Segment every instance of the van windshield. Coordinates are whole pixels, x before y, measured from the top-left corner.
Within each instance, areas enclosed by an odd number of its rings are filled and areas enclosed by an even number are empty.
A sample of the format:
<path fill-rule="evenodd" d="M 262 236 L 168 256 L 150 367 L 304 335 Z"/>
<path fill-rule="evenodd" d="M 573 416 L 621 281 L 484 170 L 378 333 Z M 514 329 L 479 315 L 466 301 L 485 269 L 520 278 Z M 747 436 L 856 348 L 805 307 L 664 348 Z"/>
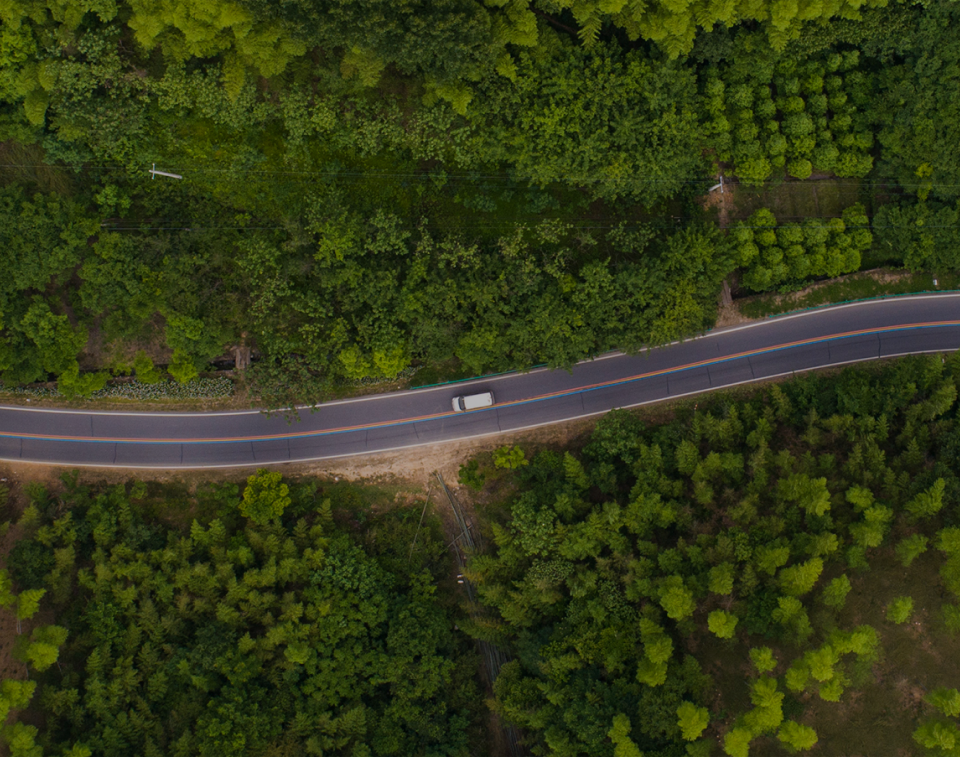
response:
<path fill-rule="evenodd" d="M 459 408 L 461 411 L 465 411 L 466 409 L 463 397 L 459 397 L 458 396 L 457 401 Z"/>

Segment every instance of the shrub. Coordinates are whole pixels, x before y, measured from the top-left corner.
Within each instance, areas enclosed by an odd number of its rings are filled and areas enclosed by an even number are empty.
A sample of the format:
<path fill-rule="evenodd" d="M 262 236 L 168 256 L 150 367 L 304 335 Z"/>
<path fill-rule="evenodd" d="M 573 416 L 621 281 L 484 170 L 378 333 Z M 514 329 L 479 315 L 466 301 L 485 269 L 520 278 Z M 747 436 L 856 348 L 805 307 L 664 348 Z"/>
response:
<path fill-rule="evenodd" d="M 908 597 L 899 597 L 890 602 L 887 607 L 886 612 L 887 620 L 897 624 L 902 624 L 907 622 L 912 615 L 914 603 L 912 598 Z"/>

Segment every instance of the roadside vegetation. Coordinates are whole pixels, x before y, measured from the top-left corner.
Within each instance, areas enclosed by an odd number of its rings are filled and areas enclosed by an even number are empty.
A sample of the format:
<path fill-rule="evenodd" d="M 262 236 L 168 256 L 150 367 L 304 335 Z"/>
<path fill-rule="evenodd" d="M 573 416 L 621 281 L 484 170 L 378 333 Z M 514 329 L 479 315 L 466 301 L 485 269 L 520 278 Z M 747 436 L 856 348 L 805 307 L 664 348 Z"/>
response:
<path fill-rule="evenodd" d="M 643 413 L 612 412 L 577 446 L 531 449 L 508 445 L 462 462 L 461 497 L 471 499 L 485 547 L 468 557 L 464 578 L 474 589 L 477 605 L 466 601 L 441 511 L 410 491 L 258 472 L 245 480 L 188 486 L 133 481 L 109 485 L 67 474 L 56 487 L 20 481 L 2 496 L 8 551 L 0 580 L 1 650 L 15 660 L 0 693 L 10 718 L 0 732 L 13 757 L 156 755 L 506 755 L 491 726 L 491 713 L 519 729 L 523 754 L 562 757 L 739 757 L 804 753 L 834 757 L 888 753 L 947 756 L 960 735 L 960 403 L 960 355 L 909 358 L 722 394 Z M 495 644 L 511 657 L 485 696 L 474 639 Z"/>

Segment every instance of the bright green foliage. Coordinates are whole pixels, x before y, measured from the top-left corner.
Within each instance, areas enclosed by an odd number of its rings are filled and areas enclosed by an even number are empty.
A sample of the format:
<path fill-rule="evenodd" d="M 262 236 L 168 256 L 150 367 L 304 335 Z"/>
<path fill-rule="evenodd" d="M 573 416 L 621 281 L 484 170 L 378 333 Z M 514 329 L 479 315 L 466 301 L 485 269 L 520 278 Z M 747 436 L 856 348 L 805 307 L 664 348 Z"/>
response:
<path fill-rule="evenodd" d="M 754 736 L 749 729 L 742 727 L 736 727 L 725 733 L 723 741 L 723 747 L 725 754 L 731 757 L 749 757 L 749 746 Z"/>
<path fill-rule="evenodd" d="M 818 741 L 818 736 L 813 728 L 788 720 L 782 724 L 777 734 L 777 739 L 792 751 L 801 751 L 811 749 Z"/>
<path fill-rule="evenodd" d="M 811 591 L 822 573 L 824 564 L 822 558 L 814 558 L 791 567 L 781 569 L 778 575 L 778 579 L 782 589 L 788 596 L 799 597 Z"/>
<path fill-rule="evenodd" d="M 859 269 L 862 253 L 870 248 L 873 239 L 866 227 L 869 223 L 862 206 L 855 205 L 843 211 L 843 217 L 826 222 L 811 219 L 803 224 L 779 224 L 771 210 L 759 209 L 746 221 L 734 225 L 730 238 L 733 251 L 744 270 L 743 285 L 756 292 L 774 288 L 786 281 L 799 281 L 816 276 L 835 276 Z M 809 512 L 821 514 L 830 508 L 829 494 L 825 489 L 825 479 L 812 480 L 802 473 L 783 481 L 784 497 L 797 503 Z"/>
<path fill-rule="evenodd" d="M 839 662 L 840 656 L 838 652 L 829 644 L 825 645 L 806 653 L 803 658 L 804 664 L 812 677 L 817 681 L 822 683 L 830 680 L 834 678 L 834 666 Z"/>
<path fill-rule="evenodd" d="M 839 176 L 865 176 L 874 165 L 869 150 L 874 140 L 869 120 L 870 92 L 875 84 L 870 74 L 858 70 L 858 57 L 821 54 L 799 61 L 793 56 L 778 57 L 754 47 L 756 40 L 740 34 L 733 40 L 733 48 L 722 65 L 708 68 L 704 80 L 705 127 L 720 160 L 732 165 L 742 183 L 757 185 L 785 172 L 798 179 L 807 179 L 813 170 L 834 172 Z M 855 213 L 857 228 L 869 235 L 867 221 L 861 209 Z M 802 237 L 793 236 L 787 244 L 799 243 Z"/>
<path fill-rule="evenodd" d="M 868 509 L 874 502 L 874 494 L 868 489 L 861 486 L 853 486 L 846 491 L 845 496 L 846 501 L 853 505 L 856 512 L 862 512 Z"/>
<path fill-rule="evenodd" d="M 26 620 L 32 618 L 39 609 L 40 601 L 46 593 L 46 589 L 31 589 L 20 592 L 16 598 L 16 614 L 18 621 Z"/>
<path fill-rule="evenodd" d="M 17 601 L 17 597 L 13 590 L 13 584 L 6 569 L 0 569 L 0 606 L 5 608 L 14 605 Z"/>
<path fill-rule="evenodd" d="M 822 600 L 827 606 L 838 610 L 843 608 L 847 596 L 852 588 L 849 578 L 845 574 L 832 579 L 826 586 L 822 594 Z"/>
<path fill-rule="evenodd" d="M 138 381 L 147 384 L 153 384 L 159 382 L 162 378 L 162 374 L 154 365 L 152 361 L 145 351 L 142 350 L 137 352 L 134 358 L 133 367 Z"/>
<path fill-rule="evenodd" d="M 91 749 L 81 744 L 75 744 L 64 752 L 63 757 L 92 757 L 93 753 Z"/>
<path fill-rule="evenodd" d="M 3 680 L 0 684 L 0 718 L 0 722 L 5 722 L 10 710 L 21 710 L 27 707 L 36 689 L 36 681 Z"/>
<path fill-rule="evenodd" d="M 716 594 L 724 596 L 732 594 L 734 582 L 734 565 L 730 563 L 724 563 L 710 569 L 709 576 L 709 591 Z"/>
<path fill-rule="evenodd" d="M 707 709 L 703 707 L 699 707 L 690 702 L 684 702 L 677 708 L 678 725 L 680 729 L 682 738 L 687 741 L 694 741 L 698 739 L 709 724 L 709 713 Z"/>
<path fill-rule="evenodd" d="M 787 671 L 784 678 L 786 687 L 792 691 L 797 692 L 803 691 L 807 686 L 810 676 L 810 670 L 802 660 L 796 660 Z"/>
<path fill-rule="evenodd" d="M 264 525 L 273 519 L 281 517 L 285 509 L 291 502 L 288 485 L 282 482 L 282 476 L 279 472 L 262 469 L 247 479 L 247 483 L 240 506 L 241 514 L 259 525 Z"/>
<path fill-rule="evenodd" d="M 739 619 L 733 614 L 720 610 L 715 610 L 710 613 L 708 617 L 708 629 L 719 638 L 724 639 L 730 639 L 734 637 L 735 632 Z"/>
<path fill-rule="evenodd" d="M 943 506 L 943 496 L 945 488 L 945 479 L 939 478 L 930 488 L 925 491 L 918 494 L 906 504 L 906 509 L 915 520 L 922 520 L 931 517 L 940 511 Z"/>
<path fill-rule="evenodd" d="M 668 665 L 665 663 L 658 663 L 654 662 L 648 657 L 642 657 L 638 663 L 637 667 L 636 680 L 645 685 L 651 687 L 656 687 L 661 686 L 666 682 L 668 673 Z"/>
<path fill-rule="evenodd" d="M 901 624 L 908 622 L 913 612 L 914 603 L 912 597 L 900 597 L 891 601 L 888 605 L 886 611 L 887 620 L 894 623 Z"/>
<path fill-rule="evenodd" d="M 937 541 L 936 546 L 938 550 L 942 552 L 949 558 L 960 556 L 960 528 L 956 527 L 948 527 L 937 532 Z"/>
<path fill-rule="evenodd" d="M 612 726 L 607 735 L 614 744 L 614 757 L 643 757 L 642 753 L 636 745 L 630 738 L 631 724 L 629 719 L 626 715 L 619 713 L 614 717 Z"/>
<path fill-rule="evenodd" d="M 37 671 L 42 672 L 57 662 L 59 655 L 59 648 L 66 642 L 68 635 L 67 629 L 57 626 L 41 626 L 32 631 L 30 644 L 26 647 L 25 656 L 29 665 Z"/>
<path fill-rule="evenodd" d="M 514 445 L 508 445 L 496 449 L 493 454 L 493 460 L 495 467 L 507 470 L 514 470 L 522 467 L 530 463 L 526 459 L 525 454 L 521 447 Z"/>
<path fill-rule="evenodd" d="M 768 673 L 775 669 L 777 665 L 777 661 L 772 650 L 768 647 L 758 647 L 750 650 L 749 655 L 754 666 L 759 673 Z"/>
<path fill-rule="evenodd" d="M 659 600 L 668 617 L 674 620 L 681 620 L 691 615 L 697 606 L 692 591 L 684 586 L 681 576 L 672 576 L 665 580 L 660 592 Z"/>
<path fill-rule="evenodd" d="M 944 687 L 940 687 L 931 692 L 925 700 L 946 716 L 955 718 L 960 716 L 960 692 L 956 689 L 949 689 Z"/>
<path fill-rule="evenodd" d="M 43 748 L 35 743 L 38 728 L 15 722 L 4 735 L 9 749 L 10 757 L 43 757 Z"/>
<path fill-rule="evenodd" d="M 960 743 L 960 730 L 954 722 L 942 720 L 933 720 L 922 723 L 913 733 L 913 740 L 936 755 L 951 755 Z"/>
<path fill-rule="evenodd" d="M 786 564 L 790 556 L 790 552 L 789 547 L 784 546 L 780 547 L 762 547 L 757 550 L 755 554 L 758 569 L 770 575 L 775 574 L 778 568 Z"/>
<path fill-rule="evenodd" d="M 826 514 L 830 509 L 830 495 L 825 478 L 813 479 L 804 474 L 794 474 L 780 481 L 778 487 L 780 495 L 784 501 L 794 503 L 809 515 L 820 517 Z"/>
<path fill-rule="evenodd" d="M 916 558 L 923 554 L 928 549 L 929 539 L 921 534 L 914 534 L 900 541 L 897 545 L 895 551 L 898 558 L 904 567 L 908 568 Z"/>
<path fill-rule="evenodd" d="M 744 717 L 744 722 L 754 735 L 775 731 L 783 720 L 782 703 L 784 696 L 783 692 L 778 691 L 776 678 L 762 677 L 754 681 L 751 687 L 751 701 L 754 705 L 753 709 L 747 712 Z"/>

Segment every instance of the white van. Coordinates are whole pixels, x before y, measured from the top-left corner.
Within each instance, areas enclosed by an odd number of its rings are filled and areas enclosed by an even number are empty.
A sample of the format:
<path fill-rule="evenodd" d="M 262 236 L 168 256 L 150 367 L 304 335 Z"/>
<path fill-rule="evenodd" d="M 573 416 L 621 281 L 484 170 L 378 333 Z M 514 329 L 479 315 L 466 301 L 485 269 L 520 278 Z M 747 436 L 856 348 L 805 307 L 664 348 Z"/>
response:
<path fill-rule="evenodd" d="M 454 412 L 462 412 L 480 409 L 492 406 L 495 402 L 493 393 L 488 391 L 483 393 L 456 397 L 452 399 L 452 404 Z"/>

